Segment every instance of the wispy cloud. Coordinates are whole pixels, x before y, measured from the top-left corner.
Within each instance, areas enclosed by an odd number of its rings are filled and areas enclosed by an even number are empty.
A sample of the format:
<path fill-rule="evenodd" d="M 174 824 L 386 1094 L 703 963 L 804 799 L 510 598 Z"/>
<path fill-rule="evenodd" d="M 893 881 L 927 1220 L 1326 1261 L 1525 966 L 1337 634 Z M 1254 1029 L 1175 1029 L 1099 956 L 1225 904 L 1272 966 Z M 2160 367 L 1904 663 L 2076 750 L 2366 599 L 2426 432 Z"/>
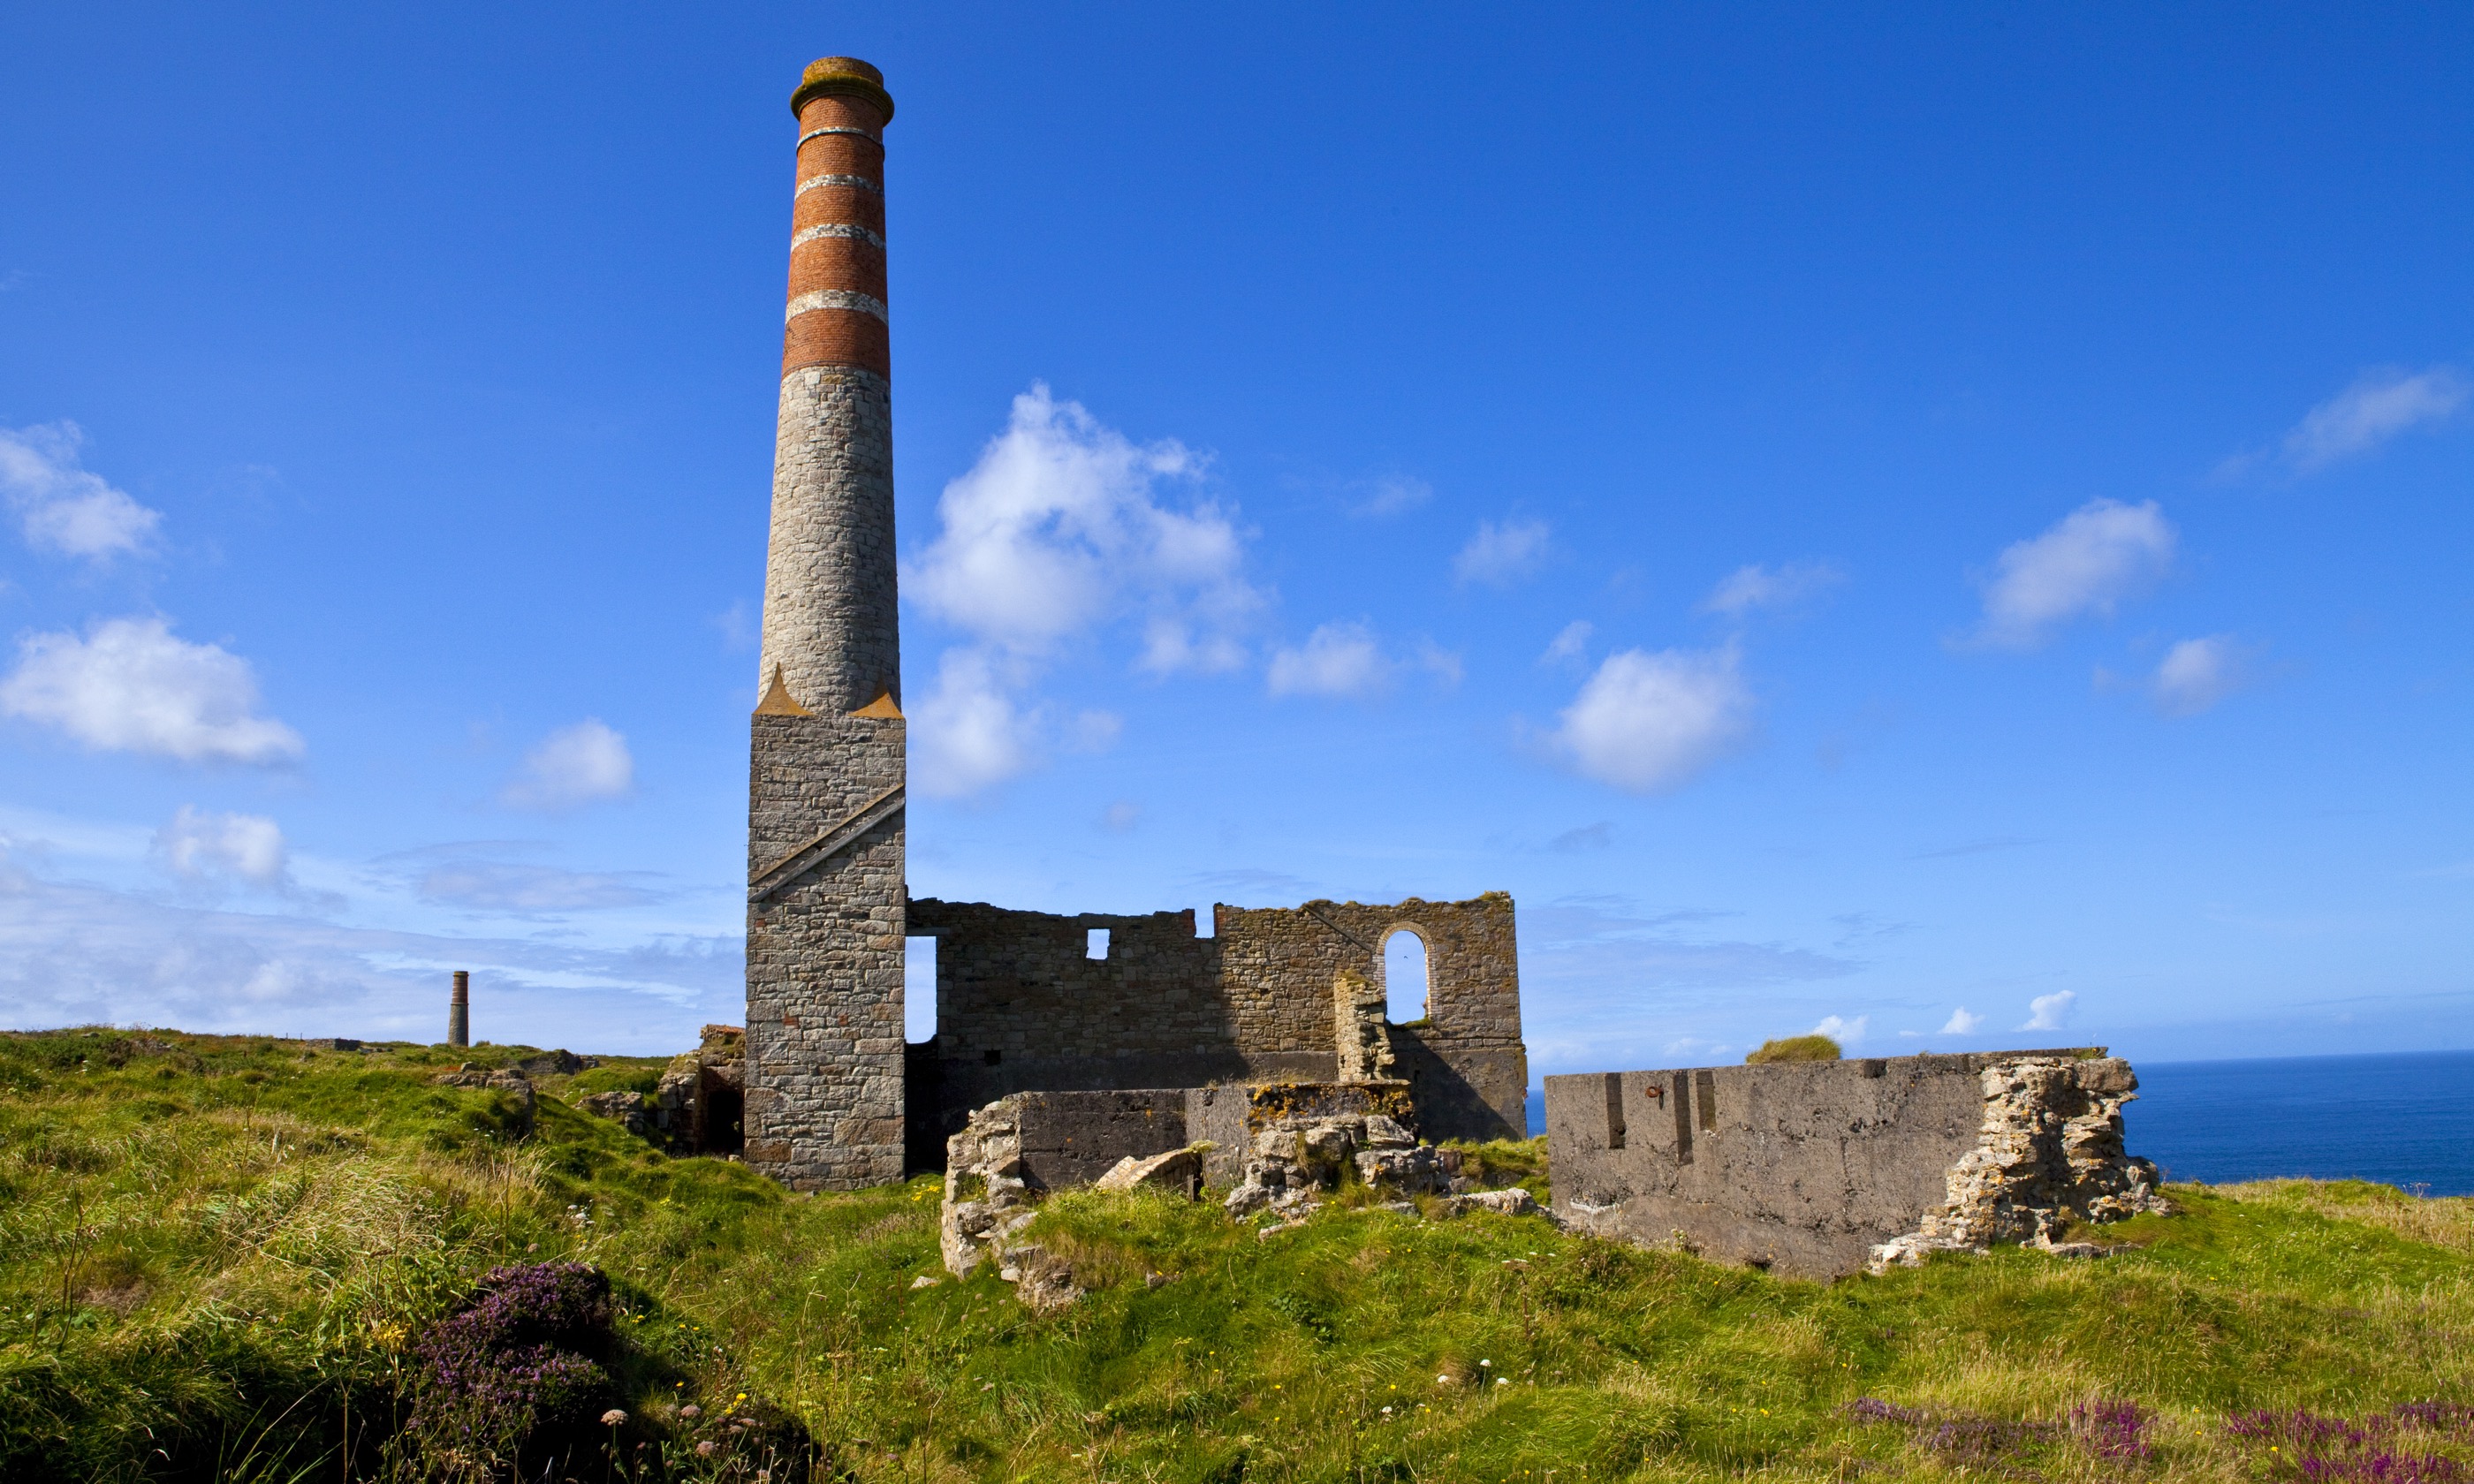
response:
<path fill-rule="evenodd" d="M 1521 967 L 1534 1067 L 1584 1069 L 1624 1065 L 1625 1056 L 1710 1055 L 1741 1030 L 1692 1022 L 1718 1015 L 1732 1022 L 1754 993 L 1771 1015 L 1802 986 L 1824 984 L 1857 972 L 1860 963 L 1789 945 L 1727 939 L 1712 930 L 1731 914 L 1702 910 L 1652 911 L 1620 897 L 1566 897 L 1536 907 L 1523 903 L 1519 923 Z"/>
<path fill-rule="evenodd" d="M 192 644 L 175 636 L 161 618 L 121 618 L 98 623 L 83 637 L 71 633 L 42 633 L 20 641 L 18 665 L 0 684 L 0 713 L 50 727 L 93 750 L 127 752 L 194 762 L 285 763 L 302 757 L 305 747 L 297 731 L 279 721 L 255 714 L 259 699 L 256 678 L 249 662 L 214 644 Z"/>
<path fill-rule="evenodd" d="M 1549 840 L 1546 849 L 1557 853 L 1580 853 L 1603 850 L 1612 847 L 1613 831 L 1612 822 L 1602 821 L 1565 830 Z"/>
<path fill-rule="evenodd" d="M 0 496 L 20 518 L 26 542 L 36 549 L 97 562 L 144 550 L 156 537 L 162 515 L 81 467 L 82 430 L 73 422 L 61 421 L 13 430 L 0 429 Z"/>
<path fill-rule="evenodd" d="M 1394 663 L 1385 656 L 1370 626 L 1362 622 L 1327 623 L 1318 627 L 1301 646 L 1278 649 L 1272 658 L 1267 676 L 1268 689 L 1273 696 L 1301 696 L 1364 700 L 1380 694 L 1391 686 Z"/>
<path fill-rule="evenodd" d="M 634 785 L 634 762 L 624 736 L 596 718 L 588 719 L 554 730 L 533 747 L 502 789 L 499 800 L 512 808 L 558 811 L 628 796 Z"/>
<path fill-rule="evenodd" d="M 2230 634 L 2182 640 L 2168 649 L 2148 685 L 2156 709 L 2170 716 L 2191 716 L 2208 710 L 2242 687 L 2245 682 L 2244 657 Z"/>
<path fill-rule="evenodd" d="M 2410 429 L 2443 420 L 2465 406 L 2474 389 L 2457 369 L 2441 365 L 2415 373 L 2392 367 L 2367 372 L 2340 394 L 2311 410 L 2281 441 L 2282 459 L 2298 473 L 2311 473 L 2349 458 L 2371 452 Z"/>
<path fill-rule="evenodd" d="M 2040 643 L 2059 625 L 2082 615 L 2110 615 L 2120 604 L 2143 591 L 2171 568 L 2177 536 L 2154 500 L 2134 506 L 2099 498 L 2088 503 L 2040 535 L 2012 544 L 2001 553 L 1984 589 L 1982 621 L 1974 637 L 1978 644 L 2022 649 Z"/>
<path fill-rule="evenodd" d="M 1501 522 L 1484 521 L 1454 559 L 1454 575 L 1459 582 L 1504 587 L 1517 584 L 1541 570 L 1552 546 L 1549 527 L 1541 521 L 1511 519 Z"/>
<path fill-rule="evenodd" d="M 1858 1016 L 1851 1019 L 1834 1015 L 1825 1017 L 1813 1026 L 1811 1034 L 1827 1037 L 1844 1046 L 1856 1044 L 1864 1040 L 1869 1030 L 1869 1016 Z"/>
<path fill-rule="evenodd" d="M 1739 568 L 1721 581 L 1699 607 L 1704 611 L 1740 618 L 1758 609 L 1786 609 L 1807 601 L 1844 581 L 1845 573 L 1836 563 L 1822 562 L 1791 562 L 1773 567 L 1754 563 Z"/>
<path fill-rule="evenodd" d="M 1411 475 L 1394 472 L 1352 481 L 1346 487 L 1350 500 L 1349 513 L 1362 517 L 1382 517 L 1403 513 L 1426 503 L 1433 495 L 1433 488 L 1428 482 Z"/>
<path fill-rule="evenodd" d="M 474 1034 L 498 1041 L 649 1054 L 692 1043 L 695 1025 L 730 1009 L 742 992 L 743 960 L 735 935 L 656 938 L 631 947 L 602 947 L 528 938 L 473 939 L 351 925 L 306 916 L 184 905 L 91 885 L 49 881 L 0 855 L 0 1025 L 22 1028 L 95 1023 L 167 1025 L 203 1032 L 328 1035 L 431 1041 L 443 1033 L 449 969 L 474 971 Z"/>
<path fill-rule="evenodd" d="M 1609 657 L 1584 685 L 1547 740 L 1551 751 L 1580 775 L 1631 793 L 1651 794 L 1678 787 L 1748 738 L 1756 710 L 1753 694 L 1738 673 L 1737 653 L 1732 646 L 1709 653 L 1623 651 Z"/>
<path fill-rule="evenodd" d="M 498 915 L 521 916 L 636 907 L 655 902 L 669 895 L 650 884 L 660 878 L 651 872 L 577 872 L 537 863 L 481 859 L 452 859 L 428 868 L 418 879 L 416 891 L 424 901 Z"/>
<path fill-rule="evenodd" d="M 1584 659 L 1589 640 L 1594 633 L 1594 626 L 1587 620 L 1575 620 L 1558 633 L 1539 658 L 1541 664 L 1562 664 Z"/>

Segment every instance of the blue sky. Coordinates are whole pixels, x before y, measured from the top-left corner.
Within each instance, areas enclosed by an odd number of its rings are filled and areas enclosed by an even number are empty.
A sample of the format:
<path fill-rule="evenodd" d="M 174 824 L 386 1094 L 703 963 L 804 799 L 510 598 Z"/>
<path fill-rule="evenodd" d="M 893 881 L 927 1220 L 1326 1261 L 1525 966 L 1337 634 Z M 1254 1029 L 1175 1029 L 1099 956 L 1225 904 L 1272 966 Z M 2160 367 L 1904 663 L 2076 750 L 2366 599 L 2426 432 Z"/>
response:
<path fill-rule="evenodd" d="M 1733 1059 L 1763 1037 L 1829 1025 L 1863 1052 L 2098 1042 L 2147 1059 L 2474 1046 L 2473 259 L 2474 19 L 2460 8 L 1690 9 L 1260 8 L 233 8 L 16 7 L 0 36 L 0 1019 L 433 1038 L 451 967 L 474 970 L 476 1036 L 651 1052 L 739 1014 L 743 808 L 799 67 L 836 51 L 878 62 L 900 108 L 887 135 L 914 893 L 1065 911 L 1515 894 L 1537 1071 Z"/>

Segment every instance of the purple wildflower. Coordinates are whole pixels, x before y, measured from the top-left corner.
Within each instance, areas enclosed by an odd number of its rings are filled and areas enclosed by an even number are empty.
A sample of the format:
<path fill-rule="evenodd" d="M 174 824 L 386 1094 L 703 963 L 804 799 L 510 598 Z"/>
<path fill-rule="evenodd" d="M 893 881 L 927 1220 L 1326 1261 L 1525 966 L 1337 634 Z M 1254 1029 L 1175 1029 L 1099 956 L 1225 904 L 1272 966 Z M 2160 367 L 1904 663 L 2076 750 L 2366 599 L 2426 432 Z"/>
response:
<path fill-rule="evenodd" d="M 2071 1430 L 2092 1453 L 2100 1458 L 2119 1460 L 2147 1460 L 2153 1456 L 2153 1448 L 2144 1436 L 2153 1415 L 2133 1402 L 2098 1400 L 2073 1407 L 2071 1414 Z"/>

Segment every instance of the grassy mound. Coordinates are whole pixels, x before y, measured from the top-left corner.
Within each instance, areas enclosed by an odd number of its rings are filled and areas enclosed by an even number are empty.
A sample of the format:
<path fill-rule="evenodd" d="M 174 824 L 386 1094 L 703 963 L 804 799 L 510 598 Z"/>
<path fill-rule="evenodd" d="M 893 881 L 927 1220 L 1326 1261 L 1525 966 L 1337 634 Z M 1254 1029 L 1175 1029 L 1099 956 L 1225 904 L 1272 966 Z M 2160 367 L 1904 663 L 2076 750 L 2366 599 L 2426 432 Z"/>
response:
<path fill-rule="evenodd" d="M 2013 1249 L 1824 1287 L 1559 1233 L 1541 1218 L 1415 1219 L 1376 1209 L 1337 1209 L 1265 1238 L 1205 1205 L 1072 1192 L 1049 1203 L 1036 1233 L 1093 1291 L 1055 1317 L 1031 1315 L 993 1276 L 944 1280 L 936 1258 L 934 1180 L 833 1196 L 790 1196 L 727 1161 L 669 1158 L 564 1099 L 650 1073 L 649 1060 L 546 1079 L 531 1135 L 507 1093 L 431 1084 L 455 1060 L 512 1063 L 523 1052 L 391 1046 L 352 1054 L 259 1039 L 77 1032 L 0 1038 L 0 1479 L 412 1479 L 401 1432 L 419 1346 L 494 1267 L 587 1262 L 609 1276 L 620 1478 L 755 1477 L 736 1417 L 836 1479 L 1524 1480 L 2003 1476 L 2100 1479 L 2435 1478 L 2474 1456 L 2473 1201 L 2422 1201 L 2365 1184 L 2173 1187 L 2185 1213 L 2102 1229 L 2113 1256 L 2071 1262 Z M 1543 1187 L 1536 1144 L 1485 1147 L 1496 1178 Z"/>
<path fill-rule="evenodd" d="M 1795 1037 L 1769 1040 L 1745 1057 L 1748 1065 L 1791 1062 L 1821 1062 L 1840 1060 L 1843 1054 L 1840 1044 L 1826 1035 L 1808 1034 Z"/>

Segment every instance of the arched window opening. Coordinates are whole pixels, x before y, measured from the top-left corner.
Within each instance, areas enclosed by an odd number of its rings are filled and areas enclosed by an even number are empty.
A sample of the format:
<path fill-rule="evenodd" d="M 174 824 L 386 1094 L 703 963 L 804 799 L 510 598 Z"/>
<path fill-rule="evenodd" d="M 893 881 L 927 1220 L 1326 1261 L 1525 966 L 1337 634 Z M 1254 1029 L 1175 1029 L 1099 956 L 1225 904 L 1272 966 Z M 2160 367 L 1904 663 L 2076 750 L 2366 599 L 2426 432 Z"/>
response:
<path fill-rule="evenodd" d="M 911 936 L 905 939 L 904 1004 L 906 1040 L 914 1045 L 934 1040 L 937 1030 L 936 976 L 936 939 L 933 936 Z"/>
<path fill-rule="evenodd" d="M 1392 1024 L 1403 1024 L 1428 1017 L 1428 966 L 1425 943 L 1417 932 L 1404 928 L 1394 930 L 1383 945 L 1386 995 L 1386 1017 Z"/>

